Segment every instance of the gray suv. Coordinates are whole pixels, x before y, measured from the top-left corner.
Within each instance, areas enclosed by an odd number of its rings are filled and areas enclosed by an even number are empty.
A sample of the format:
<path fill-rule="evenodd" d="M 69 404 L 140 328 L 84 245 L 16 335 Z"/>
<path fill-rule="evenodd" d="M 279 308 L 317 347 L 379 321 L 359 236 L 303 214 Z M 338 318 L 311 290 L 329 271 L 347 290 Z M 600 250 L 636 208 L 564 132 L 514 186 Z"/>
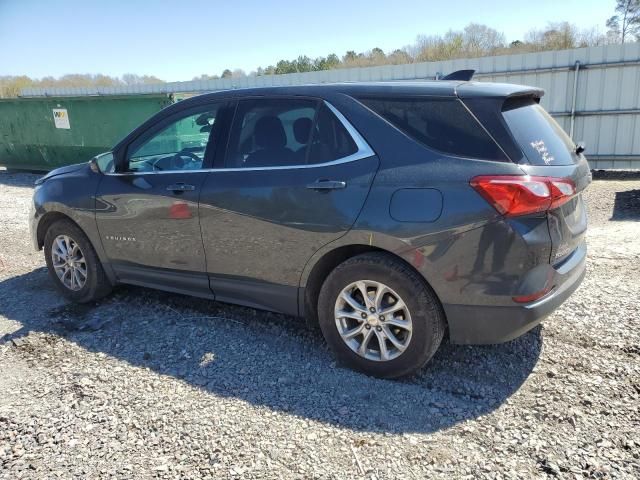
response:
<path fill-rule="evenodd" d="M 37 181 L 30 221 L 34 246 L 43 250 L 52 280 L 64 295 L 75 302 L 90 302 L 107 295 L 115 284 L 133 284 L 297 316 L 319 326 L 338 359 L 350 367 L 381 377 L 400 377 L 419 370 L 433 355 L 447 332 L 452 344 L 501 343 L 525 333 L 555 309 L 578 287 L 585 273 L 585 234 L 587 223 L 581 193 L 592 179 L 580 146 L 576 146 L 539 104 L 543 91 L 532 87 L 458 81 L 344 84 L 248 89 L 205 94 L 175 103 L 142 124 L 112 149 L 87 163 L 58 168 Z"/>

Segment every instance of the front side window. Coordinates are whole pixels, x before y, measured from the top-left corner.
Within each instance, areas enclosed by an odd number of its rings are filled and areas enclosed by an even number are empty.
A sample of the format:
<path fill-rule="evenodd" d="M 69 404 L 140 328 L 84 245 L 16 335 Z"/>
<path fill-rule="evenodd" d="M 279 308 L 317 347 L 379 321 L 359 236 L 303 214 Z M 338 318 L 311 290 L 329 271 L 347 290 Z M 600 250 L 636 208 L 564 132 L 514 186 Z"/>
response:
<path fill-rule="evenodd" d="M 135 172 L 176 171 L 201 169 L 207 149 L 212 147 L 212 132 L 220 106 L 210 105 L 195 113 L 191 113 L 177 119 L 150 137 L 138 144 L 134 143 L 127 153 L 127 162 L 126 171 Z"/>
<path fill-rule="evenodd" d="M 383 97 L 359 98 L 358 100 L 411 138 L 433 149 L 452 155 L 473 158 L 505 161 L 505 156 L 498 146 L 482 127 L 456 98 L 434 97 Z"/>

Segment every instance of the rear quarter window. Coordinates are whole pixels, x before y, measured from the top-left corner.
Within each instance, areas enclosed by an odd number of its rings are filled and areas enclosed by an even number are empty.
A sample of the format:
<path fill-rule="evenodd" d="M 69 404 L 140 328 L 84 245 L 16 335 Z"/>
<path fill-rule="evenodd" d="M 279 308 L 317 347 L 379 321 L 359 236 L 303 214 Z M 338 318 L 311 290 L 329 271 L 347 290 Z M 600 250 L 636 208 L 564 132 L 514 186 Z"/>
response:
<path fill-rule="evenodd" d="M 347 157 L 359 151 L 353 139 L 342 124 L 324 103 L 319 110 L 312 134 L 308 159 L 308 163 L 313 164 L 328 162 Z"/>
<path fill-rule="evenodd" d="M 490 160 L 507 161 L 505 154 L 457 98 L 429 97 L 359 97 L 359 101 L 411 138 L 432 149 L 448 154 L 464 157 Z"/>

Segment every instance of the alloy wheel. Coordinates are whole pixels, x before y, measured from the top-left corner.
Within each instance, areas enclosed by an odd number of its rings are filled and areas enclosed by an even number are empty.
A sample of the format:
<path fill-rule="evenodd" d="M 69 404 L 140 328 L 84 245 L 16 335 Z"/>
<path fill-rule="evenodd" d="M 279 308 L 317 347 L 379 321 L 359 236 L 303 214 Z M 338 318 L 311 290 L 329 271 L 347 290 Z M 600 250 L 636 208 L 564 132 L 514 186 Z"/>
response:
<path fill-rule="evenodd" d="M 77 242 L 67 235 L 59 235 L 54 240 L 51 248 L 53 268 L 58 278 L 67 289 L 74 291 L 82 290 L 87 280 L 87 267 L 84 255 Z"/>
<path fill-rule="evenodd" d="M 396 292 L 386 285 L 376 281 L 362 280 L 350 284 L 341 291 L 335 303 L 335 322 L 341 338 L 352 351 L 369 360 L 378 361 L 388 361 L 398 357 L 407 349 L 411 340 L 412 330 L 412 322 L 409 310 L 405 302 Z"/>

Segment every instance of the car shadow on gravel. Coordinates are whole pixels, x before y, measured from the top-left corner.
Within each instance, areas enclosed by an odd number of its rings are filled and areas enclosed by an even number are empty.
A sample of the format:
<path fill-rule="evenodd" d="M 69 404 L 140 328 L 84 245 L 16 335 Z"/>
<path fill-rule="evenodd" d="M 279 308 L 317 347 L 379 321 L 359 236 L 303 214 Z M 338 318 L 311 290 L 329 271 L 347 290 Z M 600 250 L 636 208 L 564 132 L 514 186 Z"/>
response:
<path fill-rule="evenodd" d="M 636 189 L 634 190 L 629 190 L 617 192 L 615 194 L 613 213 L 611 220 L 616 221 L 640 221 L 640 190 Z"/>
<path fill-rule="evenodd" d="M 542 341 L 539 327 L 517 340 L 497 346 L 455 346 L 445 342 L 428 366 L 415 377 L 400 381 L 380 380 L 353 372 L 334 363 L 319 334 L 306 328 L 300 320 L 271 313 L 138 288 L 120 288 L 111 296 L 96 304 L 80 306 L 66 303 L 54 289 L 43 267 L 29 273 L 0 281 L 0 314 L 22 325 L 17 331 L 0 339 L 0 344 L 8 343 L 38 361 L 38 343 L 46 340 L 29 332 L 42 332 L 67 339 L 90 352 L 100 352 L 138 367 L 143 367 L 203 390 L 219 397 L 231 397 L 273 410 L 358 431 L 391 432 L 432 432 L 487 414 L 502 405 L 518 389 L 531 373 L 539 358 Z"/>
<path fill-rule="evenodd" d="M 5 170 L 0 170 L 0 185 L 5 185 L 15 187 L 26 187 L 33 188 L 35 180 L 47 174 L 45 172 L 39 172 L 41 173 L 23 171 Z"/>

